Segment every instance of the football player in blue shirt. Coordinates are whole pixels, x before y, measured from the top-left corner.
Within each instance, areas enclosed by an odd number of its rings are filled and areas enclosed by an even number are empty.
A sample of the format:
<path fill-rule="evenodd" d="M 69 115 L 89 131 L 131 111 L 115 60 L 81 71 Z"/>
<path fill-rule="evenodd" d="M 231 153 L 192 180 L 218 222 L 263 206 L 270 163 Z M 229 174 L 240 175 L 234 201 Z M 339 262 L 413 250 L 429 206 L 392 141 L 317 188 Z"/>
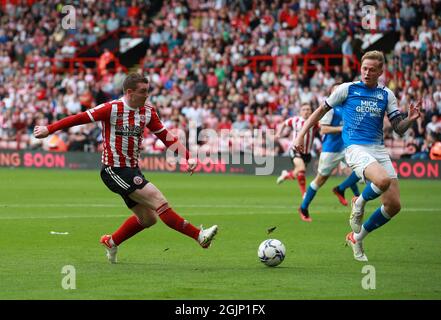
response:
<path fill-rule="evenodd" d="M 338 166 L 341 161 L 345 162 L 344 157 L 344 146 L 341 133 L 343 127 L 342 110 L 342 106 L 334 106 L 320 121 L 320 132 L 324 135 L 322 149 L 320 156 L 318 168 L 318 174 L 308 187 L 307 191 L 299 208 L 299 213 L 305 216 L 309 216 L 309 212 L 308 208 L 319 188 L 325 184 L 334 169 Z M 349 187 L 351 188 L 355 196 L 360 196 L 357 183 L 360 179 L 353 171 L 352 174 L 348 177 L 339 185 L 333 188 L 333 192 L 338 198 L 341 204 L 347 206 L 348 204 L 344 196 L 345 190 Z M 334 85 L 332 89 L 333 90 L 339 85 Z"/>
<path fill-rule="evenodd" d="M 420 115 L 421 101 L 410 103 L 406 117 L 398 111 L 397 100 L 393 92 L 385 86 L 378 84 L 378 79 L 382 75 L 385 62 L 384 54 L 379 51 L 369 51 L 363 55 L 361 62 L 361 81 L 342 83 L 310 117 L 297 137 L 294 147 L 300 152 L 303 148 L 303 137 L 306 131 L 320 120 L 329 110 L 338 105 L 342 105 L 343 113 L 343 128 L 342 135 L 345 148 L 345 161 L 360 178 L 368 182 L 361 195 L 353 199 L 351 214 L 349 222 L 352 230 L 346 237 L 346 243 L 352 247 L 354 258 L 359 261 L 367 261 L 362 242 L 368 234 L 385 224 L 401 210 L 400 196 L 397 175 L 383 142 L 383 126 L 384 116 L 387 115 L 395 132 L 402 136 Z M 380 196 L 382 204 L 363 224 L 364 207 L 367 201 L 372 200 Z"/>

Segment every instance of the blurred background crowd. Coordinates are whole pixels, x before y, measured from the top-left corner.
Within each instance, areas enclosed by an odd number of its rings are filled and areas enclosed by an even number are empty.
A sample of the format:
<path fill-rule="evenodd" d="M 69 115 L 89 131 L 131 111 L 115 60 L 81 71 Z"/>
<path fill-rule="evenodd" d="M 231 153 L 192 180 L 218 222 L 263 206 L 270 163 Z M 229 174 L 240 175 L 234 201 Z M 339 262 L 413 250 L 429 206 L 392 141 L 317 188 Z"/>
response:
<path fill-rule="evenodd" d="M 441 5 L 439 0 L 391 1 L 280 1 L 227 1 L 164 1 L 159 7 L 155 1 L 71 1 L 76 10 L 76 29 L 63 29 L 61 21 L 65 16 L 60 3 L 51 0 L 39 1 L 0 0 L 0 149 L 41 149 L 59 151 L 100 151 L 102 147 L 101 128 L 95 124 L 75 127 L 50 137 L 43 142 L 32 137 L 34 125 L 47 124 L 122 96 L 122 83 L 128 71 L 144 72 L 151 81 L 150 101 L 157 109 L 165 125 L 172 131 L 189 133 L 192 129 L 198 133 L 205 129 L 232 131 L 226 141 L 199 141 L 199 145 L 214 150 L 249 151 L 253 148 L 264 154 L 286 154 L 291 141 L 289 133 L 275 142 L 275 149 L 254 146 L 250 132 L 276 130 L 283 120 L 298 114 L 301 103 L 309 103 L 315 108 L 324 100 L 333 84 L 358 79 L 358 62 L 366 47 L 367 39 L 375 39 L 375 35 L 395 34 L 396 41 L 385 50 L 387 62 L 381 81 L 395 92 L 401 111 L 405 113 L 411 101 L 423 100 L 423 115 L 403 137 L 396 136 L 385 119 L 385 143 L 394 158 L 428 159 L 441 140 Z M 103 38 L 123 28 L 134 38 L 142 38 L 148 45 L 144 56 L 128 68 L 119 63 L 117 51 L 102 49 L 94 67 L 63 69 L 65 59 L 75 59 L 84 49 L 95 45 Z M 320 59 L 311 59 L 312 68 L 295 63 L 296 57 L 335 54 L 345 55 L 340 63 L 329 66 Z M 146 129 L 143 148 L 146 153 L 161 153 L 164 149 L 162 143 Z M 375 6 L 375 30 L 363 29 L 363 6 Z M 319 155 L 321 144 L 317 136 L 314 154 Z"/>

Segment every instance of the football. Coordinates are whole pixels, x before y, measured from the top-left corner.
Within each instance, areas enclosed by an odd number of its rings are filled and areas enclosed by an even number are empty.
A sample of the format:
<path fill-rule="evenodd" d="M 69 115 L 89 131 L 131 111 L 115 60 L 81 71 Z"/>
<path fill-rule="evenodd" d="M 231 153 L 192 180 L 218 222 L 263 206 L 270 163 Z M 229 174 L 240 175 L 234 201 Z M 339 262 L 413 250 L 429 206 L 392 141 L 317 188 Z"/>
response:
<path fill-rule="evenodd" d="M 286 248 L 282 242 L 276 239 L 267 239 L 260 244 L 258 250 L 258 256 L 261 262 L 268 266 L 274 267 L 280 264 L 284 260 L 286 252 Z"/>

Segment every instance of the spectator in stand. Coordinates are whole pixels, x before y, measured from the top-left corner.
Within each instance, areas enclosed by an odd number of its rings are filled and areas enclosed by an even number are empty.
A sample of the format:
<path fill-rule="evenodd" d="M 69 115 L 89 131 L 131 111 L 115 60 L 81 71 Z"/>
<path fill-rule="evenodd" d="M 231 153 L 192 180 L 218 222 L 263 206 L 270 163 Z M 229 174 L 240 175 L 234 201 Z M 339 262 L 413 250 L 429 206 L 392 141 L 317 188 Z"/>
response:
<path fill-rule="evenodd" d="M 141 9 L 140 8 L 138 5 L 136 0 L 133 0 L 130 7 L 128 7 L 127 14 L 128 17 L 131 18 L 137 18 L 139 14 Z"/>
<path fill-rule="evenodd" d="M 110 63 L 115 62 L 115 56 L 109 49 L 105 48 L 103 53 L 101 54 L 99 58 L 97 68 L 98 66 L 99 73 L 101 76 L 105 75 Z"/>
<path fill-rule="evenodd" d="M 108 32 L 112 32 L 116 30 L 120 27 L 120 21 L 117 17 L 115 12 L 111 11 L 110 16 L 106 23 L 106 28 Z"/>
<path fill-rule="evenodd" d="M 217 128 L 218 131 L 223 130 L 231 130 L 232 128 L 232 123 L 228 116 L 227 115 L 223 115 L 221 118 L 220 122 L 218 123 Z"/>
<path fill-rule="evenodd" d="M 408 1 L 403 1 L 401 5 L 401 8 L 399 13 L 400 15 L 400 21 L 402 26 L 407 30 L 415 23 L 416 15 L 415 9 L 410 5 L 409 5 Z"/>
<path fill-rule="evenodd" d="M 431 120 L 431 122 L 426 125 L 426 133 L 431 141 L 441 141 L 441 123 L 438 118 L 438 116 L 437 114 L 433 114 Z"/>

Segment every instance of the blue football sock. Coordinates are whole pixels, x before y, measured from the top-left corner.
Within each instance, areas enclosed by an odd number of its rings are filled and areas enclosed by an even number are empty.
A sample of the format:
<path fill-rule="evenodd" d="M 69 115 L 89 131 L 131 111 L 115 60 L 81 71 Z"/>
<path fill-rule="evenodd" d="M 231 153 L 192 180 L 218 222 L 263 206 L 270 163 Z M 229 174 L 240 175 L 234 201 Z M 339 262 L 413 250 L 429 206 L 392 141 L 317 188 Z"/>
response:
<path fill-rule="evenodd" d="M 382 191 L 376 186 L 372 183 L 368 183 L 366 187 L 364 189 L 362 193 L 362 197 L 365 201 L 369 201 L 377 198 L 378 197 L 382 194 Z"/>
<path fill-rule="evenodd" d="M 355 183 L 350 186 L 350 187 L 354 195 L 355 196 L 359 196 L 360 194 L 357 183 Z"/>
<path fill-rule="evenodd" d="M 367 232 L 371 232 L 376 229 L 380 227 L 390 221 L 390 216 L 386 213 L 384 209 L 384 205 L 380 206 L 382 207 L 377 208 L 367 221 L 363 223 L 363 227 Z"/>
<path fill-rule="evenodd" d="M 356 172 L 352 172 L 352 174 L 345 179 L 339 186 L 338 184 L 338 190 L 342 193 L 350 186 L 353 191 L 352 186 L 352 185 L 356 184 L 360 179 L 355 173 Z"/>
<path fill-rule="evenodd" d="M 308 209 L 309 205 L 317 193 L 318 187 L 314 182 L 311 182 L 309 186 L 308 187 L 307 191 L 301 205 L 302 210 L 303 209 Z"/>

